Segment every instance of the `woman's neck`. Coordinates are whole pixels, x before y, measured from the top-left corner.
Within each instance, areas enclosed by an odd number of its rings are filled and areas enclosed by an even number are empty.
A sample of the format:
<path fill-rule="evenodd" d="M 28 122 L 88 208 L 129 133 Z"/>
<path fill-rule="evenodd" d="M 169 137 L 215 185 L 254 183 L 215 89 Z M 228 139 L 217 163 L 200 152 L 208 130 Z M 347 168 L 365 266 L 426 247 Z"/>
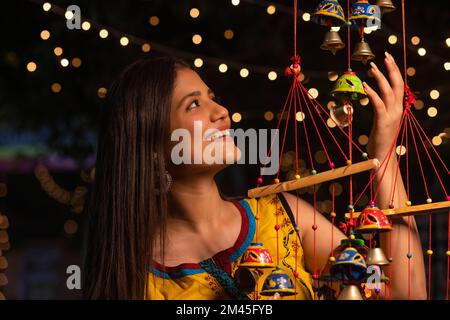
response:
<path fill-rule="evenodd" d="M 189 229 L 195 232 L 200 232 L 210 230 L 220 226 L 223 217 L 222 213 L 226 212 L 227 208 L 230 208 L 230 203 L 222 199 L 214 179 L 213 175 L 197 175 L 194 177 L 177 179 L 172 185 L 169 195 L 169 221 L 172 225 L 172 227 L 185 228 Z"/>

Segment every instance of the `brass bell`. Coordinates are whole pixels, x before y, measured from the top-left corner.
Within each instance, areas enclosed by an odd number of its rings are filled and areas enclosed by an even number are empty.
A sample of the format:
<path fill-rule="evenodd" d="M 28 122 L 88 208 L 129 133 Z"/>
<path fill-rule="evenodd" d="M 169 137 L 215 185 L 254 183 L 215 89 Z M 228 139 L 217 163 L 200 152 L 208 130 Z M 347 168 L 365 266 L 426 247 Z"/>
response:
<path fill-rule="evenodd" d="M 366 264 L 369 265 L 376 265 L 381 266 L 390 264 L 389 263 L 389 262 L 381 248 L 373 248 L 369 250 L 369 251 L 366 258 Z"/>
<path fill-rule="evenodd" d="M 360 290 L 357 285 L 351 284 L 346 286 L 345 286 L 341 293 L 339 295 L 338 300 L 363 300 Z"/>
<path fill-rule="evenodd" d="M 347 127 L 350 123 L 352 121 L 353 109 L 352 105 L 348 100 L 346 103 L 340 104 L 337 105 L 330 110 L 330 116 L 339 127 Z"/>
<path fill-rule="evenodd" d="M 257 269 L 252 269 L 244 267 L 239 267 L 236 271 L 234 275 L 235 280 L 237 285 L 244 293 L 248 294 L 255 290 L 255 287 L 262 272 Z"/>
<path fill-rule="evenodd" d="M 382 13 L 389 13 L 393 11 L 395 11 L 396 7 L 393 4 L 391 0 L 378 0 L 377 3 L 377 4 L 380 8 Z"/>
<path fill-rule="evenodd" d="M 355 61 L 360 61 L 364 64 L 366 64 L 368 60 L 372 60 L 376 57 L 375 56 L 371 50 L 369 44 L 362 39 L 355 47 L 354 53 L 352 54 L 351 59 Z"/>
<path fill-rule="evenodd" d="M 336 51 L 345 48 L 345 45 L 341 39 L 338 32 L 334 31 L 328 31 L 325 36 L 324 40 L 320 47 L 323 50 L 331 51 L 334 56 L 336 52 Z"/>

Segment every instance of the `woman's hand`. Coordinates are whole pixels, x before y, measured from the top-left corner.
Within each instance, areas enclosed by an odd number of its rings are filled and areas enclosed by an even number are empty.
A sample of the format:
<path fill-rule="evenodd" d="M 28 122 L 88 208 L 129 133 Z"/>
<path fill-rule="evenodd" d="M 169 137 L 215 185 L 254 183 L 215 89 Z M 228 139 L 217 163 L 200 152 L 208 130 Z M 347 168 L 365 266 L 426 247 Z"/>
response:
<path fill-rule="evenodd" d="M 380 90 L 381 96 L 368 85 L 367 83 L 363 82 L 364 87 L 374 109 L 374 120 L 367 148 L 369 155 L 373 158 L 377 158 L 381 161 L 386 157 L 391 147 L 401 121 L 403 110 L 404 84 L 401 73 L 392 56 L 386 52 L 384 62 L 386 66 L 389 79 L 389 82 L 383 74 L 373 62 L 371 64 L 371 71 L 377 83 Z"/>

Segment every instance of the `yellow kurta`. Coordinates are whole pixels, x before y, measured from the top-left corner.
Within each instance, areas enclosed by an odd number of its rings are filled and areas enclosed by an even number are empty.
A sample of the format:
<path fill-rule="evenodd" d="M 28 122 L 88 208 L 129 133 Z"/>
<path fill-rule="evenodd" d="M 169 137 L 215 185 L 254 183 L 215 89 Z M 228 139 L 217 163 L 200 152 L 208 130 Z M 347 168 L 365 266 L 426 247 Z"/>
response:
<path fill-rule="evenodd" d="M 278 234 L 278 261 L 282 270 L 290 275 L 295 283 L 297 295 L 283 297 L 283 299 L 312 299 L 313 293 L 310 274 L 305 271 L 302 244 L 299 236 L 295 229 L 295 221 L 292 213 L 283 195 L 270 195 L 256 199 L 243 199 L 234 203 L 241 213 L 242 221 L 241 232 L 233 247 L 218 253 L 212 257 L 214 263 L 233 276 L 238 266 L 242 256 L 248 246 L 254 242 L 260 242 L 268 249 L 274 262 L 277 263 L 277 233 L 275 229 L 277 222 L 280 227 Z M 230 296 L 217 280 L 209 274 L 197 263 L 184 263 L 174 267 L 166 267 L 154 262 L 149 268 L 147 289 L 145 295 L 146 299 L 158 299 L 180 300 L 184 299 L 197 300 L 230 299 Z M 271 273 L 272 269 L 264 269 L 264 275 L 259 277 L 257 288 L 261 290 L 266 276 Z M 268 297 L 251 293 L 247 296 L 251 299 L 267 299 Z M 298 276 L 295 281 L 294 273 L 296 272 Z"/>

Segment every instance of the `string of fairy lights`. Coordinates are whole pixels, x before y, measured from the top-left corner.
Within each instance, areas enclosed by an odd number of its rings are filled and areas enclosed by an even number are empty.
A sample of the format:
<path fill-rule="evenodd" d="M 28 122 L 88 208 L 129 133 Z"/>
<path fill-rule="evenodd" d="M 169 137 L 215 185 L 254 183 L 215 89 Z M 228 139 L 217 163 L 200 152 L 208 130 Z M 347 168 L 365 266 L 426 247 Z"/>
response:
<path fill-rule="evenodd" d="M 112 27 L 100 24 L 81 15 L 81 29 L 86 32 L 96 31 L 100 40 L 113 39 L 119 43 L 121 47 L 137 46 L 144 54 L 154 51 L 177 56 L 191 62 L 198 69 L 208 66 L 215 68 L 221 74 L 226 74 L 232 71 L 237 71 L 242 79 L 247 78 L 252 74 L 266 77 L 270 81 L 276 81 L 283 73 L 283 68 L 245 64 L 235 61 L 212 57 L 170 47 L 160 43 L 148 40 L 123 32 Z M 260 0 L 231 0 L 231 4 L 237 7 L 243 2 L 264 7 L 267 15 L 273 15 L 279 12 L 285 14 L 292 14 L 292 9 L 287 6 Z M 78 57 L 69 57 L 64 54 L 64 49 L 58 46 L 53 49 L 53 54 L 59 59 L 59 63 L 62 68 L 82 68 L 82 60 Z M 54 4 L 37 0 L 29 0 L 34 3 L 39 4 L 44 12 L 52 12 L 68 20 L 73 18 L 74 13 Z M 296 174 L 292 168 L 294 156 L 291 150 L 283 155 L 281 169 L 285 172 L 288 180 L 292 180 L 290 175 Z M 417 54 L 422 57 L 432 56 L 423 45 L 421 47 L 422 39 L 416 35 L 410 38 L 409 50 L 416 50 Z M 441 93 L 434 88 L 429 91 L 429 96 L 434 103 L 426 108 L 427 117 L 433 118 L 438 115 L 437 103 Z M 432 139 L 433 145 L 437 146 L 450 141 L 450 128 L 446 128 Z M 58 201 L 67 204 L 67 194 L 63 192 L 56 192 L 57 188 L 55 185 L 49 195 Z M 390 45 L 396 45 L 400 36 L 384 27 L 383 31 L 388 32 L 387 40 Z M 206 42 L 200 31 L 193 34 L 191 40 L 194 47 Z M 269 122 L 282 115 L 266 109 L 263 115 L 264 119 Z M 311 78 L 320 78 L 322 74 L 316 71 L 309 71 L 308 77 L 301 73 L 302 80 L 305 84 Z M 191 7 L 188 13 L 191 19 L 196 20 L 203 14 L 199 8 Z M 65 226 L 66 233 L 73 234 L 77 228 L 75 220 L 69 220 Z M 157 28 L 161 22 L 157 15 L 151 15 L 147 21 L 152 28 Z M 235 30 L 228 28 L 222 33 L 225 39 L 232 41 L 235 36 Z M 326 163 L 326 157 L 322 151 L 317 151 L 313 158 L 319 163 Z M 37 61 L 29 61 L 26 66 L 27 70 L 31 73 L 36 71 L 39 67 Z M 318 202 L 318 210 L 328 211 L 331 207 L 331 201 Z M 50 90 L 55 94 L 61 93 L 62 87 L 60 83 L 56 82 L 50 85 Z M 311 14 L 305 11 L 299 10 L 301 18 L 306 24 L 311 20 Z M 41 30 L 40 37 L 44 42 L 52 37 L 50 30 Z M 243 118 L 242 113 L 236 112 L 231 115 L 232 122 L 239 123 Z M 360 145 L 367 145 L 369 138 L 366 134 L 361 134 L 357 140 Z M 343 192 L 342 184 L 335 183 L 329 188 L 334 187 L 336 197 Z M 97 94 L 99 98 L 104 98 L 107 93 L 106 87 L 98 87 Z M 331 70 L 328 74 L 328 80 L 332 82 L 337 80 L 338 76 L 337 72 Z M 405 155 L 407 151 L 405 146 L 397 145 L 396 150 L 398 155 Z M 419 98 L 414 106 L 418 110 L 425 108 L 425 102 Z M 408 77 L 414 77 L 417 73 L 415 68 L 411 66 L 407 70 Z M 319 97 L 319 90 L 315 88 L 310 88 L 309 93 L 314 98 Z M 299 111 L 296 115 L 296 120 L 300 122 L 304 120 L 306 115 Z M 446 61 L 443 64 L 444 70 L 450 71 L 450 62 Z M 336 126 L 334 121 L 328 118 L 327 125 L 332 128 Z M 360 101 L 362 106 L 367 106 L 370 101 L 366 98 Z M 445 47 L 450 47 L 450 37 L 444 40 Z M 326 104 L 330 110 L 333 106 L 334 101 L 330 101 Z M 369 200 L 362 198 L 360 204 L 365 205 Z M 371 29 L 364 29 L 365 34 L 371 33 Z M 311 190 L 305 189 L 300 192 L 314 192 Z M 306 167 L 300 160 L 299 167 Z M 372 77 L 369 70 L 367 76 Z M 47 176 L 46 183 L 50 183 Z"/>

